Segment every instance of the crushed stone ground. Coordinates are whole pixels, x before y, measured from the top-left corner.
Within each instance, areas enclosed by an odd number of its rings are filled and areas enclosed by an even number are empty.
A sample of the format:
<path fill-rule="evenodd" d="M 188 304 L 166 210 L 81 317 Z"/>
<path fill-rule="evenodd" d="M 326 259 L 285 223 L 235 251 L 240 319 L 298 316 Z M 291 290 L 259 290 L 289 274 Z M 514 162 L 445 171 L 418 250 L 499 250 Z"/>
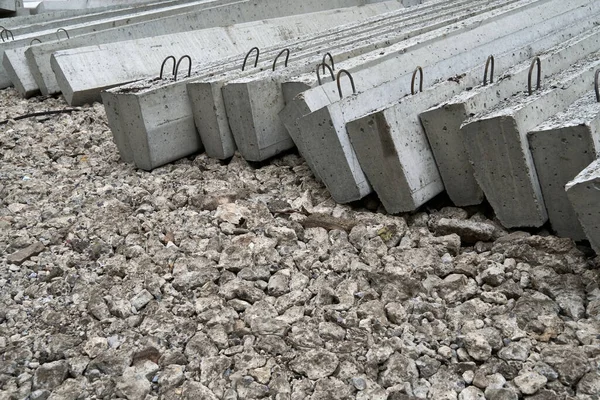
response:
<path fill-rule="evenodd" d="M 69 114 L 35 117 L 0 125 L 0 399 L 190 399 L 361 400 L 470 399 L 599 400 L 600 387 L 600 260 L 571 241 L 543 233 L 508 232 L 480 212 L 449 207 L 401 216 L 392 216 L 334 203 L 300 156 L 290 153 L 257 168 L 236 156 L 227 164 L 198 155 L 146 173 L 120 161 L 101 104 L 95 104 Z M 66 102 L 55 98 L 20 99 L 15 89 L 0 90 L 0 121 L 33 112 L 66 108 Z"/>

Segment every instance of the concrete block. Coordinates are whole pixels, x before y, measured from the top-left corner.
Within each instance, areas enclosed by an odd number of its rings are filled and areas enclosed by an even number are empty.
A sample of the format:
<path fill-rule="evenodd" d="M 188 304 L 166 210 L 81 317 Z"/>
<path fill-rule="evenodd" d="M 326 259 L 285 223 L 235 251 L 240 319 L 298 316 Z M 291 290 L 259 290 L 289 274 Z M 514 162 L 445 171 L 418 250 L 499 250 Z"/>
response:
<path fill-rule="evenodd" d="M 575 240 L 584 240 L 586 236 L 564 189 L 566 184 L 575 178 L 579 173 L 600 156 L 600 103 L 596 101 L 595 93 L 591 91 L 560 113 L 531 130 L 528 134 L 529 146 L 532 153 L 537 174 L 551 225 L 557 235 L 571 238 Z"/>
<path fill-rule="evenodd" d="M 479 85 L 481 73 L 485 68 L 482 64 L 463 74 L 460 80 L 444 80 L 416 95 L 405 97 L 391 107 L 350 122 L 345 126 L 362 168 L 387 211 L 393 213 L 412 211 L 440 192 L 443 188 L 438 180 L 422 183 L 422 177 L 435 176 L 435 162 L 428 148 L 428 141 L 418 118 L 418 114 L 432 105 L 447 102 L 447 99 L 465 90 Z M 564 40 L 564 35 L 570 35 L 576 29 L 580 31 L 586 29 L 580 20 L 578 23 L 502 54 L 496 54 L 497 72 L 502 74 L 503 66 L 513 65 L 529 58 L 532 52 L 549 52 L 549 48 Z M 596 19 L 591 15 L 589 23 Z M 502 76 L 510 76 L 508 71 Z"/>
<path fill-rule="evenodd" d="M 122 122 L 128 134 L 128 141 L 132 150 L 134 162 L 138 168 L 149 171 L 157 167 L 192 154 L 203 151 L 203 146 L 190 118 L 191 113 L 191 105 L 186 101 L 183 107 L 169 107 L 170 103 L 175 102 L 177 98 L 187 96 L 185 85 L 166 85 L 157 90 L 151 91 L 148 95 L 144 93 L 126 94 L 119 99 Z M 156 92 L 161 96 L 155 96 Z"/>
<path fill-rule="evenodd" d="M 194 118 L 204 143 L 210 156 L 223 159 L 232 156 L 235 149 L 235 143 L 230 131 L 221 94 L 222 84 L 219 77 L 226 71 L 235 70 L 239 72 L 244 53 L 225 60 L 221 60 L 213 66 L 204 67 L 194 71 L 192 78 L 181 81 L 188 84 L 188 93 L 194 105 Z M 313 41 L 314 35 L 298 40 L 294 40 L 275 46 L 261 49 L 261 59 L 268 61 L 259 62 L 259 69 L 270 69 L 272 59 L 284 48 L 291 48 L 293 54 L 297 54 L 295 47 L 302 48 L 307 47 L 314 51 L 319 49 Z M 329 43 L 329 37 L 354 28 L 354 24 L 349 24 L 339 28 L 332 28 L 318 34 L 319 40 Z M 199 129 L 204 124 L 211 126 L 217 126 L 216 132 L 227 132 L 227 136 L 215 136 L 214 140 L 204 135 L 205 129 Z M 210 77 L 209 81 L 208 92 L 189 90 L 195 88 L 198 79 L 202 80 L 201 76 Z M 126 90 L 139 90 L 140 84 L 145 89 L 151 86 L 152 82 L 148 81 L 146 86 L 143 82 L 133 84 L 109 91 L 118 93 L 121 89 Z M 125 131 L 119 124 L 115 123 L 110 125 L 114 136 L 120 138 L 127 135 Z M 387 14 L 381 16 L 364 19 L 365 24 L 377 23 L 388 18 Z M 177 103 L 173 107 L 186 107 L 186 105 Z M 182 102 L 188 101 L 183 98 L 177 101 Z M 363 26 L 363 22 L 355 24 L 358 26 Z M 118 139 L 117 143 L 127 139 Z M 122 157 L 125 155 L 119 147 Z M 213 78 L 218 80 L 213 84 Z M 107 109 L 107 115 L 111 112 Z"/>
<path fill-rule="evenodd" d="M 543 225 L 548 218 L 541 189 L 526 136 L 527 132 L 551 116 L 564 109 L 590 89 L 594 71 L 600 67 L 600 61 L 596 61 L 600 54 L 594 53 L 558 75 L 552 80 L 543 84 L 542 90 L 535 92 L 530 96 L 525 92 L 519 93 L 496 107 L 467 121 L 462 128 L 465 136 L 465 146 L 474 168 L 475 176 L 501 223 L 507 228 L 522 227 L 538 227 Z"/>
<path fill-rule="evenodd" d="M 459 81 L 444 80 L 437 84 L 414 96 L 405 97 L 391 107 L 350 122 L 345 126 L 362 168 L 387 211 L 393 213 L 413 211 L 442 191 L 443 187 L 439 179 L 424 179 L 424 177 L 436 177 L 436 163 L 429 148 L 429 143 L 418 116 L 422 111 L 435 104 L 440 104 L 464 90 L 480 84 L 480 73 L 485 68 L 483 64 L 466 72 Z M 563 37 L 564 29 L 560 34 L 556 33 L 521 47 L 495 56 L 500 69 L 495 71 L 502 72 L 502 66 L 513 65 L 529 58 L 532 51 L 543 51 Z"/>
<path fill-rule="evenodd" d="M 193 153 L 201 149 L 193 135 L 197 135 L 194 123 L 193 116 L 186 92 L 186 83 L 194 78 L 180 80 L 176 82 L 160 83 L 154 85 L 150 84 L 142 89 L 134 89 L 138 93 L 132 94 L 128 86 L 110 92 L 116 95 L 122 94 L 132 102 L 131 98 L 139 95 L 146 100 L 138 106 L 132 106 L 127 111 L 119 110 L 121 118 L 134 119 L 145 119 L 144 113 L 155 115 L 155 111 L 152 107 L 160 107 L 166 86 L 178 86 L 185 95 L 184 97 L 171 96 L 170 109 L 176 108 L 180 114 L 176 128 L 179 132 L 185 132 L 173 140 L 188 141 L 186 145 L 181 145 L 170 157 L 154 156 L 159 153 L 153 152 L 151 146 L 138 147 L 132 143 L 128 147 L 123 136 L 131 135 L 130 128 L 124 128 L 128 123 L 112 118 L 111 128 L 115 137 L 115 141 L 124 160 L 134 159 L 137 166 L 144 169 L 152 169 L 163 164 Z M 139 143 L 144 134 L 151 135 L 159 128 L 150 125 L 157 119 L 149 118 L 144 125 L 137 125 L 142 133 L 134 133 L 138 139 L 134 139 Z M 257 24 L 253 24 L 249 27 L 230 27 L 227 31 L 231 34 L 239 28 L 240 37 L 245 37 L 249 28 L 255 32 Z M 281 19 L 282 26 L 286 26 L 283 21 L 293 21 L 295 27 L 299 30 L 302 25 L 302 21 L 305 17 L 290 17 Z M 306 25 L 306 29 L 315 30 L 315 22 L 319 20 L 321 13 L 312 13 L 310 18 L 313 23 Z M 267 44 L 269 40 L 275 42 L 281 39 L 279 35 L 264 35 L 263 39 Z M 332 16 L 330 15 L 322 22 L 323 27 L 331 24 Z M 127 154 L 128 148 L 134 152 L 145 152 L 137 156 Z M 210 73 L 223 68 L 219 62 Z M 107 109 L 107 115 L 116 115 L 117 111 Z M 380 10 L 385 4 L 368 6 Z M 347 20 L 351 16 L 341 13 L 343 19 Z M 120 99 L 117 103 L 111 99 L 111 105 L 120 104 Z M 237 64 L 242 56 L 236 54 Z M 188 124 L 184 130 L 183 126 L 186 121 Z M 184 155 L 178 150 L 187 151 Z M 166 123 L 161 122 L 163 130 Z M 205 60 L 208 53 L 204 52 Z M 137 83 L 132 87 L 139 87 Z M 147 100 L 152 97 L 154 101 Z M 221 48 L 215 48 L 216 52 Z M 239 64 L 235 66 L 239 68 Z"/>
<path fill-rule="evenodd" d="M 133 153 L 129 143 L 128 137 L 125 133 L 123 128 L 125 123 L 121 117 L 121 110 L 125 110 L 126 105 L 120 101 L 125 99 L 123 96 L 119 96 L 115 93 L 111 91 L 104 91 L 102 94 L 102 102 L 104 106 L 107 117 L 107 119 L 113 135 L 113 140 L 117 147 L 122 161 L 129 163 L 134 162 Z"/>
<path fill-rule="evenodd" d="M 422 113 L 420 118 L 426 132 L 448 195 L 456 206 L 466 206 L 478 204 L 483 200 L 483 193 L 474 176 L 473 168 L 468 158 L 460 128 L 464 121 L 471 115 L 483 112 L 523 89 L 523 84 L 527 79 L 530 61 L 526 61 L 511 68 L 499 77 L 497 68 L 495 81 L 485 86 L 479 85 L 471 90 L 462 93 Z M 581 58 L 600 49 L 599 29 L 595 24 L 597 9 L 585 9 L 573 14 L 575 24 L 563 29 L 556 30 L 564 42 L 542 53 L 540 57 L 544 66 L 543 71 L 543 79 L 570 66 L 572 60 Z M 537 53 L 532 51 L 531 56 Z"/>
<path fill-rule="evenodd" d="M 133 1 L 125 0 L 65 0 L 61 1 L 42 1 L 36 8 L 36 13 L 43 13 L 47 12 L 69 10 L 86 9 L 90 10 L 91 9 L 111 7 L 128 7 L 141 4 L 153 2 L 155 0 L 137 0 Z"/>
<path fill-rule="evenodd" d="M 0 0 L 0 14 L 5 13 L 7 14 L 16 12 L 17 7 L 16 6 L 16 1 L 14 0 Z"/>
<path fill-rule="evenodd" d="M 566 191 L 569 199 L 578 216 L 584 231 L 592 247 L 598 255 L 600 252 L 600 158 L 591 164 L 566 185 Z"/>
<path fill-rule="evenodd" d="M 13 17 L 4 21 L 5 26 L 15 33 L 15 37 L 28 33 L 39 32 L 46 30 L 55 30 L 62 27 L 77 25 L 109 18 L 128 15 L 140 12 L 161 9 L 172 6 L 190 4 L 199 0 L 171 0 L 139 6 L 109 7 L 92 10 L 78 10 L 62 11 L 19 17 Z"/>
<path fill-rule="evenodd" d="M 336 84 L 327 83 L 298 95 L 284 110 L 281 115 L 288 130 L 303 155 L 310 154 L 305 158 L 317 176 L 321 177 L 336 201 L 345 202 L 357 200 L 369 193 L 369 187 L 364 183 L 366 179 L 345 130 L 345 123 L 362 117 L 376 110 L 384 109 L 397 102 L 410 91 L 410 82 L 413 66 L 407 66 L 405 60 L 410 59 L 426 68 L 425 82 L 460 74 L 465 70 L 484 62 L 491 48 L 501 51 L 508 51 L 518 44 L 523 45 L 556 29 L 554 18 L 560 16 L 565 6 L 563 1 L 547 4 L 536 3 L 533 7 L 521 10 L 517 17 L 509 13 L 505 15 L 499 13 L 496 19 L 487 19 L 470 31 L 446 35 L 441 39 L 427 43 L 426 47 L 418 47 L 412 51 L 401 51 L 402 56 L 392 57 L 380 63 L 371 62 L 368 68 L 359 68 L 353 73 L 357 89 L 365 92 L 339 100 Z M 329 152 L 333 155 L 318 162 L 311 151 L 322 146 L 333 146 L 340 148 L 329 147 L 317 154 L 325 154 Z M 421 183 L 425 185 L 440 179 L 436 170 L 429 176 L 421 177 Z M 460 25 L 468 26 L 469 18 Z M 333 154 L 344 154 L 339 158 L 334 158 Z M 327 143 L 322 143 L 323 138 L 327 138 Z M 393 54 L 399 54 L 395 48 Z M 311 116 L 315 111 L 320 113 Z"/>
<path fill-rule="evenodd" d="M 159 64 L 169 54 L 202 54 L 210 60 L 211 54 L 222 57 L 234 48 L 236 52 L 241 52 L 255 45 L 263 46 L 273 44 L 272 36 L 280 41 L 306 32 L 307 29 L 322 29 L 325 22 L 334 23 L 341 15 L 347 20 L 364 17 L 363 10 L 372 16 L 368 11 L 373 7 L 384 7 L 380 5 L 373 5 L 368 7 L 356 9 L 352 12 L 343 10 L 320 16 L 314 13 L 314 19 L 310 20 L 301 15 L 297 15 L 295 22 L 271 23 L 267 20 L 256 22 L 250 27 L 240 27 L 234 31 L 227 28 L 221 29 L 220 37 L 205 41 L 205 33 L 197 32 L 201 36 L 197 37 L 191 33 L 160 36 L 132 41 L 100 45 L 56 52 L 51 62 L 63 93 L 70 104 L 82 104 L 78 98 L 80 90 L 88 96 L 82 101 L 99 100 L 99 91 L 156 74 L 154 65 Z M 318 0 L 311 0 L 299 3 L 269 3 L 263 0 L 251 7 L 248 3 L 242 7 L 248 12 L 246 18 L 264 18 L 268 16 L 276 17 L 289 14 L 301 14 L 312 9 L 322 1 Z M 120 65 L 118 69 L 112 68 L 113 63 Z M 327 2 L 333 6 L 337 2 Z M 260 10 L 259 4 L 265 9 Z M 94 76 L 93 81 L 88 78 Z"/>
<path fill-rule="evenodd" d="M 314 82 L 315 65 L 320 62 L 320 55 L 316 57 L 312 54 L 318 53 L 311 47 L 312 52 L 307 53 L 308 58 L 302 58 L 295 54 L 293 68 L 281 69 L 276 73 L 268 71 L 243 77 L 227 82 L 222 91 L 230 128 L 240 151 L 246 160 L 261 161 L 294 147 L 294 143 L 279 117 L 279 113 L 285 106 L 285 97 L 280 83 L 293 75 L 310 73 Z M 443 24 L 455 23 L 483 11 L 483 8 L 474 6 L 473 2 L 456 4 L 454 8 L 442 10 L 433 14 L 422 7 L 423 14 L 404 16 L 403 21 L 388 21 L 390 30 L 378 33 L 370 33 L 364 36 L 353 35 L 344 47 L 341 41 L 336 41 L 336 46 L 331 49 L 325 48 L 323 52 L 329 51 L 338 60 L 356 57 L 369 51 L 380 51 L 381 47 L 390 46 L 407 38 L 433 30 Z M 211 79 L 212 85 L 218 85 L 217 80 Z"/>
<path fill-rule="evenodd" d="M 164 25 L 170 19 L 165 19 L 159 22 L 155 21 L 155 29 L 160 30 L 180 26 L 180 29 L 185 29 L 185 25 L 180 24 L 185 21 L 185 17 L 190 17 L 185 13 L 206 11 L 211 6 L 222 6 L 224 2 L 231 2 L 231 0 L 199 0 L 191 3 L 177 4 L 156 9 L 152 7 L 148 9 L 111 12 L 111 14 L 118 13 L 118 15 L 94 20 L 87 22 L 82 22 L 78 19 L 60 26 L 68 31 L 70 36 L 74 37 L 104 29 L 129 26 L 123 29 L 131 35 L 131 24 L 153 20 L 161 17 L 174 19 L 183 18 L 178 24 Z M 30 46 L 33 39 L 38 39 L 43 42 L 54 41 L 60 38 L 56 27 L 49 28 L 48 25 L 55 25 L 55 23 L 49 23 L 42 26 L 38 29 L 21 34 L 18 30 L 14 30 L 15 40 L 8 41 L 0 43 L 0 52 L 7 50 Z M 0 89 L 12 85 L 3 67 L 0 70 Z M 220 9 L 221 13 L 235 11 L 240 4 L 247 5 L 246 1 L 237 1 L 233 7 L 225 11 Z M 256 2 L 265 0 L 252 0 Z M 20 68 L 14 68 L 17 72 Z M 184 17 L 180 17 L 183 13 Z"/>
<path fill-rule="evenodd" d="M 265 153 L 261 154 L 256 145 L 258 133 L 262 135 L 274 135 L 281 138 L 289 147 L 289 137 L 277 114 L 286 105 L 282 99 L 281 74 L 271 72 L 268 64 L 265 71 L 259 74 L 252 70 L 241 71 L 237 66 L 232 71 L 192 82 L 188 86 L 188 92 L 193 105 L 195 122 L 209 156 L 221 159 L 232 157 L 236 148 L 230 125 L 236 121 L 252 120 L 254 122 L 243 124 L 244 130 L 236 129 L 244 137 L 253 136 L 252 141 L 241 137 L 240 141 L 248 143 L 248 147 L 240 151 L 249 159 L 264 159 L 274 154 Z M 450 23 L 452 19 L 439 20 L 444 13 L 454 14 L 458 21 L 464 16 L 458 12 L 461 2 L 453 2 L 449 5 L 444 1 L 435 1 L 421 7 L 416 7 L 374 20 L 368 21 L 369 25 L 364 27 L 323 32 L 319 37 L 302 44 L 299 52 L 292 48 L 290 66 L 284 70 L 286 74 L 299 74 L 314 70 L 314 65 L 321 60 L 321 55 L 329 51 L 338 59 L 350 58 L 434 29 L 444 23 Z M 251 91 L 257 88 L 263 104 L 269 103 L 268 114 L 262 106 L 263 115 L 252 115 L 247 112 L 248 106 L 243 109 L 229 104 L 229 114 L 226 110 L 222 88 L 229 83 L 228 91 L 235 91 L 236 82 L 243 85 L 245 81 L 231 81 L 242 77 L 250 77 L 249 86 L 243 90 L 250 96 L 258 96 Z M 239 98 L 237 93 L 229 93 L 232 98 Z M 330 49 L 332 39 L 336 44 L 335 48 Z M 299 42 L 292 44 L 295 48 L 300 46 Z M 257 87 L 253 87 L 251 82 L 257 82 Z M 261 59 L 266 58 L 261 51 Z M 469 1 L 471 8 L 474 2 Z M 272 142 L 281 142 L 277 139 Z"/>

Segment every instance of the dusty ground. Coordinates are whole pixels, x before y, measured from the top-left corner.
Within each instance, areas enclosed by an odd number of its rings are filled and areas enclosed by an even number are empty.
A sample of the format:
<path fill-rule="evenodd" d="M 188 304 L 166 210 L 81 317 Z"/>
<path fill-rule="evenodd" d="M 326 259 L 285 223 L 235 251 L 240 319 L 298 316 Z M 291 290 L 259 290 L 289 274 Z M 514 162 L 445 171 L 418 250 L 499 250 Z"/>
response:
<path fill-rule="evenodd" d="M 226 165 L 201 155 L 146 173 L 120 162 L 101 104 L 72 114 L 32 118 L 0 126 L 0 399 L 98 399 L 102 398 L 227 399 L 462 399 L 600 399 L 600 261 L 568 240 L 541 234 L 507 232 L 475 210 L 444 208 L 403 216 L 391 216 L 335 204 L 298 155 L 287 155 L 257 169 L 237 157 Z M 0 121 L 20 114 L 67 107 L 60 99 L 21 101 L 14 90 L 0 91 Z"/>

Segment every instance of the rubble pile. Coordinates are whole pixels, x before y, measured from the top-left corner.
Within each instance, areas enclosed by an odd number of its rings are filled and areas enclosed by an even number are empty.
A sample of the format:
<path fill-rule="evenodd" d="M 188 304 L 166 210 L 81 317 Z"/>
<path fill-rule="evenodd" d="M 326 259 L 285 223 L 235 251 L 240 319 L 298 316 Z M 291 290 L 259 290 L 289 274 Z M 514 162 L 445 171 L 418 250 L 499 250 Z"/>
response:
<path fill-rule="evenodd" d="M 374 200 L 352 206 L 336 204 L 299 155 L 289 152 L 264 165 L 250 164 L 237 155 L 225 163 L 200 154 L 145 173 L 120 162 L 102 106 L 96 104 L 71 113 L 12 121 L 1 128 L 0 245 L 3 253 L 0 276 L 0 399 L 103 399 L 114 398 L 141 399 L 443 399 L 595 399 L 600 391 L 600 260 L 588 249 L 544 232 L 507 231 L 483 208 L 461 209 L 447 206 L 396 216 L 386 215 Z M 20 100 L 14 89 L 0 91 L 0 119 L 65 106 L 63 99 Z"/>

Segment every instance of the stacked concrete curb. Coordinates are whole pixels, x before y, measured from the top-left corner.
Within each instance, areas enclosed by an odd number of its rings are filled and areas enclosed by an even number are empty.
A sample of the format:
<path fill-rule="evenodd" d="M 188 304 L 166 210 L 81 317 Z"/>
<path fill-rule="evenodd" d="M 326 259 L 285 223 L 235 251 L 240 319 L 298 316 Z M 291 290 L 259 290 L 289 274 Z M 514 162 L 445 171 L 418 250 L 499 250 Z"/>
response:
<path fill-rule="evenodd" d="M 388 214 L 414 212 L 445 191 L 457 207 L 477 206 L 487 201 L 504 228 L 548 228 L 560 236 L 589 241 L 595 250 L 600 251 L 600 60 L 600 2 L 590 0 L 437 0 L 427 1 L 307 0 L 303 2 L 262 0 L 173 1 L 107 11 L 79 25 L 84 15 L 15 26 L 18 38 L 0 43 L 4 68 L 23 97 L 61 92 L 71 106 L 102 100 L 121 159 L 147 172 L 176 160 L 204 151 L 209 157 L 226 160 L 237 154 L 251 162 L 264 162 L 295 147 L 337 203 L 355 202 L 375 192 Z M 73 38 L 50 41 L 50 28 L 71 21 Z M 112 4 L 120 7 L 124 1 L 83 1 L 79 8 Z M 48 42 L 30 43 L 34 35 Z"/>

